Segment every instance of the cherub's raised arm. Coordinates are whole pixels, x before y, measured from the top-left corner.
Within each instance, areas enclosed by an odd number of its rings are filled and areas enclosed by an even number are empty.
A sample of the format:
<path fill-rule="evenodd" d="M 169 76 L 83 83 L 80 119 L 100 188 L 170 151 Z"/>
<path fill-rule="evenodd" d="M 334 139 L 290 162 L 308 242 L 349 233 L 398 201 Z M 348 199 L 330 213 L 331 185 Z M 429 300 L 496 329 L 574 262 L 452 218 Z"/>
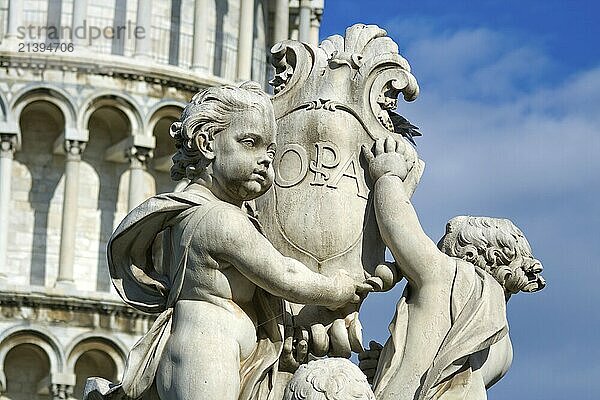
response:
<path fill-rule="evenodd" d="M 380 139 L 375 145 L 374 152 L 365 149 L 364 153 L 369 163 L 371 176 L 375 182 L 373 202 L 378 225 L 383 241 L 391 251 L 402 273 L 414 287 L 421 287 L 425 284 L 439 282 L 447 282 L 449 273 L 447 256 L 442 253 L 422 229 L 415 210 L 411 203 L 403 181 L 417 159 L 411 146 L 399 140 L 389 138 L 384 141 Z"/>
<path fill-rule="evenodd" d="M 444 279 L 444 272 L 439 270 L 447 264 L 446 256 L 440 252 L 434 243 L 424 232 L 420 224 L 416 213 L 406 194 L 402 180 L 398 176 L 388 175 L 380 178 L 375 184 L 374 204 L 377 221 L 382 238 L 387 246 L 391 251 L 403 274 L 409 281 L 419 286 L 429 282 L 433 282 L 439 278 Z"/>
<path fill-rule="evenodd" d="M 208 235 L 207 249 L 212 256 L 229 262 L 253 283 L 274 295 L 296 303 L 321 305 L 333 308 L 338 308 L 352 302 L 359 302 L 359 296 L 355 293 L 371 288 L 366 284 L 356 284 L 349 276 L 342 273 L 330 277 L 314 272 L 299 261 L 284 256 L 262 235 L 258 231 L 246 217 L 235 210 L 231 210 L 226 207 L 218 207 L 210 212 L 205 218 Z"/>

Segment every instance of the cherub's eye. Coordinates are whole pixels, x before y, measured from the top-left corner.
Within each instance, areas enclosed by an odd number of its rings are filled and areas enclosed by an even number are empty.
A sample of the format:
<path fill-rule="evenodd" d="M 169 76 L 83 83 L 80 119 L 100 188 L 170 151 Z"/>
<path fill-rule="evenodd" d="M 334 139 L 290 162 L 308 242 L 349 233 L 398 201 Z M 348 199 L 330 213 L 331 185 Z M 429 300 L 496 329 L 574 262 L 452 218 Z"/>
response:
<path fill-rule="evenodd" d="M 256 141 L 255 140 L 255 139 L 248 137 L 249 138 L 245 138 L 240 141 L 243 144 L 248 147 L 254 147 Z"/>
<path fill-rule="evenodd" d="M 274 159 L 275 155 L 275 151 L 273 150 L 269 150 L 268 149 L 267 154 L 270 159 Z"/>

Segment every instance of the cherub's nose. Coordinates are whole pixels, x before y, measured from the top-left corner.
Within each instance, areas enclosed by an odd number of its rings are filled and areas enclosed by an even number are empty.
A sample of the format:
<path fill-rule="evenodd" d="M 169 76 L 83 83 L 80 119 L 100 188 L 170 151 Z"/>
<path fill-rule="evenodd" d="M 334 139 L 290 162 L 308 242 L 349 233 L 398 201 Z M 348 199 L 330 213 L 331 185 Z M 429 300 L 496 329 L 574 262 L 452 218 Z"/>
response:
<path fill-rule="evenodd" d="M 258 161 L 259 166 L 260 165 L 264 165 L 265 167 L 269 167 L 273 161 L 271 157 L 270 157 L 268 153 L 266 153 L 260 157 Z"/>
<path fill-rule="evenodd" d="M 532 265 L 531 269 L 533 273 L 540 273 L 543 271 L 543 267 L 540 261 L 536 260 L 534 260 L 534 264 Z"/>

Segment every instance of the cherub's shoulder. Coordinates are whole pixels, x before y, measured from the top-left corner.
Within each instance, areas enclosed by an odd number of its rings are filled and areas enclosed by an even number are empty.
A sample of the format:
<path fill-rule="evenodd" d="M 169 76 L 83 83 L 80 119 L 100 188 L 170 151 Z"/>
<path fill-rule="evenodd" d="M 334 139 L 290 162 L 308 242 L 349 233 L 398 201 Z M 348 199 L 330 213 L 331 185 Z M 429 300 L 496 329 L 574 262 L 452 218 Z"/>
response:
<path fill-rule="evenodd" d="M 226 204 L 215 204 L 203 213 L 202 218 L 194 218 L 195 220 L 190 231 L 196 239 L 195 242 L 201 243 L 204 250 L 213 255 L 227 253 L 236 248 L 238 249 L 246 246 L 250 243 L 254 243 L 260 234 L 253 225 L 246 214 L 241 210 Z"/>
<path fill-rule="evenodd" d="M 218 203 L 212 204 L 209 207 L 205 212 L 203 219 L 204 224 L 206 225 L 210 232 L 214 234 L 221 231 L 234 233 L 238 231 L 253 227 L 247 215 L 243 210 L 224 202 L 219 201 Z"/>

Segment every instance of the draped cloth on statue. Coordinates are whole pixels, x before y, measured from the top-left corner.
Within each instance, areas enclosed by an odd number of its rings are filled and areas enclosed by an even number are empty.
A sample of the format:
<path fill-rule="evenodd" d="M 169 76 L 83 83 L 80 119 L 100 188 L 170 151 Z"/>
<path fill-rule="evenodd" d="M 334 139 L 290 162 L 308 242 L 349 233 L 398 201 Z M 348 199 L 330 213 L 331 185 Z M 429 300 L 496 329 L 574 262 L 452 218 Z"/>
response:
<path fill-rule="evenodd" d="M 199 191 L 162 194 L 152 197 L 133 210 L 121 223 L 113 234 L 108 244 L 108 263 L 111 277 L 116 290 L 126 303 L 142 311 L 153 313 L 160 313 L 150 329 L 134 346 L 130 352 L 121 385 L 112 389 L 111 392 L 122 391 L 129 397 L 137 399 L 150 392 L 163 350 L 170 336 L 173 308 L 178 299 L 184 280 L 185 270 L 191 260 L 188 256 L 190 245 L 194 239 L 195 223 L 184 223 L 190 219 L 198 221 L 215 206 L 224 204 L 203 186 Z M 265 400 L 270 398 L 277 368 L 277 363 L 283 344 L 281 323 L 282 301 L 257 287 L 254 298 L 258 316 L 257 346 L 251 356 L 243 362 L 240 368 L 241 387 L 239 400 Z M 260 232 L 259 224 L 253 217 L 247 216 Z"/>
<path fill-rule="evenodd" d="M 453 259 L 456 263 L 451 299 L 451 327 L 444 339 L 431 365 L 424 375 L 417 400 L 478 400 L 486 398 L 485 386 L 480 371 L 471 369 L 470 358 L 487 349 L 506 335 L 508 331 L 508 324 L 506 318 L 504 290 L 490 274 L 462 260 Z M 407 290 L 398 302 L 395 316 L 389 327 L 391 335 L 381 352 L 378 366 L 374 381 L 375 393 L 377 397 L 394 379 L 403 359 L 409 320 L 408 307 L 406 303 Z"/>

